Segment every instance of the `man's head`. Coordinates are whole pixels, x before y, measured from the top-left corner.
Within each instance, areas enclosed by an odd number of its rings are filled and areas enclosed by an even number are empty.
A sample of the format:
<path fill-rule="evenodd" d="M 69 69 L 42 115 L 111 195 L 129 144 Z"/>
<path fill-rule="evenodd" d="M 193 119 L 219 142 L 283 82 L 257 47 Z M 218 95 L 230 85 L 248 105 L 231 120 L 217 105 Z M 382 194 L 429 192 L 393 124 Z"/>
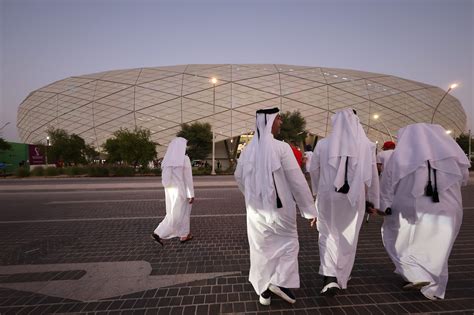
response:
<path fill-rule="evenodd" d="M 395 144 L 393 141 L 387 141 L 383 144 L 382 148 L 384 151 L 387 150 L 394 150 L 396 145 Z"/>
<path fill-rule="evenodd" d="M 263 129 L 267 124 L 268 123 L 272 123 L 271 132 L 274 136 L 278 135 L 280 132 L 282 121 L 280 116 L 278 107 L 274 107 L 276 108 L 261 109 L 256 111 L 257 119 L 257 132 L 259 131 L 258 129 Z M 262 117 L 260 121 L 260 123 L 259 122 L 259 117 Z M 273 119 L 273 122 L 270 121 Z M 259 125 L 260 124 L 260 127 L 258 127 Z"/>
<path fill-rule="evenodd" d="M 281 130 L 281 126 L 283 121 L 282 120 L 281 116 L 278 114 L 273 122 L 272 128 L 272 132 L 273 136 L 275 136 L 279 134 Z"/>

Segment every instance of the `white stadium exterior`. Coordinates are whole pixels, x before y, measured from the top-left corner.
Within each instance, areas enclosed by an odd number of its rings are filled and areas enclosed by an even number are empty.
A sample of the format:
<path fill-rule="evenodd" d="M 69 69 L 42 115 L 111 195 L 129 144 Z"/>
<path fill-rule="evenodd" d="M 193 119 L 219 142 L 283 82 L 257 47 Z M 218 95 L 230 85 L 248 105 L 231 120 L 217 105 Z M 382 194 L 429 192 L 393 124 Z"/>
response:
<path fill-rule="evenodd" d="M 217 142 L 251 132 L 254 128 L 256 109 L 277 105 L 282 111 L 298 111 L 306 118 L 308 132 L 324 138 L 331 129 L 330 118 L 335 111 L 349 107 L 356 109 L 362 125 L 371 139 L 380 143 L 396 135 L 398 129 L 412 123 L 433 121 L 452 131 L 454 137 L 465 131 L 466 117 L 459 100 L 437 87 L 389 75 L 342 69 L 272 64 L 212 64 L 206 65 L 184 65 L 109 71 L 63 79 L 31 92 L 19 107 L 17 125 L 22 141 L 26 143 L 45 143 L 47 128 L 60 128 L 79 135 L 98 149 L 117 129 L 141 127 L 151 131 L 153 141 L 159 143 L 158 151 L 162 154 L 170 140 L 177 134 L 182 123 L 207 122 L 213 126 Z M 210 78 L 216 78 L 217 82 L 213 84 Z"/>

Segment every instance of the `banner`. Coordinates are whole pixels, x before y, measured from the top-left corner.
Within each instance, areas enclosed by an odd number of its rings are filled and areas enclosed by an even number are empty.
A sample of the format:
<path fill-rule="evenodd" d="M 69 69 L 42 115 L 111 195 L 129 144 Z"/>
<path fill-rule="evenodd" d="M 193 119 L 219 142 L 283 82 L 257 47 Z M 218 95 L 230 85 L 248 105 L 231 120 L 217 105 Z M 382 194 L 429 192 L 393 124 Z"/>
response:
<path fill-rule="evenodd" d="M 29 148 L 29 164 L 32 165 L 44 165 L 45 163 L 44 146 L 38 145 L 31 145 L 30 143 Z"/>

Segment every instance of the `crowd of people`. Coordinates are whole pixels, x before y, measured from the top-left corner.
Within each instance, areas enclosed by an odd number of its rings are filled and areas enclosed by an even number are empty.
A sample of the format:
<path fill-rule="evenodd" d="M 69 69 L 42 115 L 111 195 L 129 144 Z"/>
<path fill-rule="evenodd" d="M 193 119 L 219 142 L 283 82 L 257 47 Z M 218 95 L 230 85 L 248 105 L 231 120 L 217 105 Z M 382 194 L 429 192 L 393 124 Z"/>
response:
<path fill-rule="evenodd" d="M 376 144 L 368 139 L 355 110 L 347 109 L 336 112 L 332 117 L 332 130 L 328 137 L 317 142 L 314 150 L 307 146 L 304 153 L 295 154 L 295 146 L 275 139 L 280 130 L 282 122 L 278 108 L 257 110 L 255 135 L 241 153 L 234 176 L 245 199 L 250 260 L 249 279 L 262 305 L 270 305 L 272 294 L 294 304 L 297 299 L 291 290 L 299 287 L 298 257 L 299 247 L 296 218 L 297 211 L 308 220 L 309 228 L 317 227 L 320 260 L 319 273 L 322 277 L 321 295 L 333 296 L 348 286 L 355 258 L 360 228 L 366 213 L 383 216 L 382 236 L 383 244 L 395 267 L 395 271 L 405 282 L 402 289 L 417 289 L 430 300 L 444 299 L 448 277 L 448 259 L 462 221 L 462 208 L 461 186 L 468 183 L 470 162 L 463 151 L 441 126 L 424 123 L 409 125 L 399 130 L 396 144 L 390 140 L 384 143 L 382 152 L 376 155 Z M 190 214 L 194 195 L 190 160 L 186 155 L 186 139 L 176 138 L 170 143 L 162 164 L 162 178 L 166 199 L 166 216 L 152 234 L 152 238 L 163 247 L 163 239 L 179 237 L 182 243 L 191 240 L 190 227 Z M 309 186 L 304 173 L 309 174 L 311 185 Z"/>

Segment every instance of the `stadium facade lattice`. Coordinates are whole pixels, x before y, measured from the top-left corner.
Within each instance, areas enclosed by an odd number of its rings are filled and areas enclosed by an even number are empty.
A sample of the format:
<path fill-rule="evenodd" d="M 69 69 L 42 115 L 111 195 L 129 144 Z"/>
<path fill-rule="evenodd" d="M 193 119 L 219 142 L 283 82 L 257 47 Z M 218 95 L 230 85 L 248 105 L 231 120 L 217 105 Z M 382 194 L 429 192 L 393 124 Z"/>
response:
<path fill-rule="evenodd" d="M 331 129 L 330 115 L 340 109 L 350 107 L 356 109 L 361 122 L 372 141 L 383 142 L 396 135 L 398 129 L 412 123 L 434 121 L 457 136 L 465 130 L 466 116 L 459 100 L 437 87 L 389 75 L 344 69 L 273 64 L 224 64 L 192 65 L 183 65 L 109 71 L 63 79 L 31 92 L 19 107 L 17 125 L 21 140 L 27 143 L 45 143 L 47 128 L 60 128 L 79 135 L 98 148 L 118 129 L 141 127 L 151 131 L 153 141 L 159 143 L 158 149 L 162 152 L 180 129 L 181 123 L 208 122 L 213 126 L 218 141 L 249 133 L 254 129 L 256 109 L 278 105 L 282 111 L 300 111 L 307 123 L 306 128 L 308 132 L 324 138 Z M 213 84 L 210 78 L 216 78 L 217 82 Z"/>

